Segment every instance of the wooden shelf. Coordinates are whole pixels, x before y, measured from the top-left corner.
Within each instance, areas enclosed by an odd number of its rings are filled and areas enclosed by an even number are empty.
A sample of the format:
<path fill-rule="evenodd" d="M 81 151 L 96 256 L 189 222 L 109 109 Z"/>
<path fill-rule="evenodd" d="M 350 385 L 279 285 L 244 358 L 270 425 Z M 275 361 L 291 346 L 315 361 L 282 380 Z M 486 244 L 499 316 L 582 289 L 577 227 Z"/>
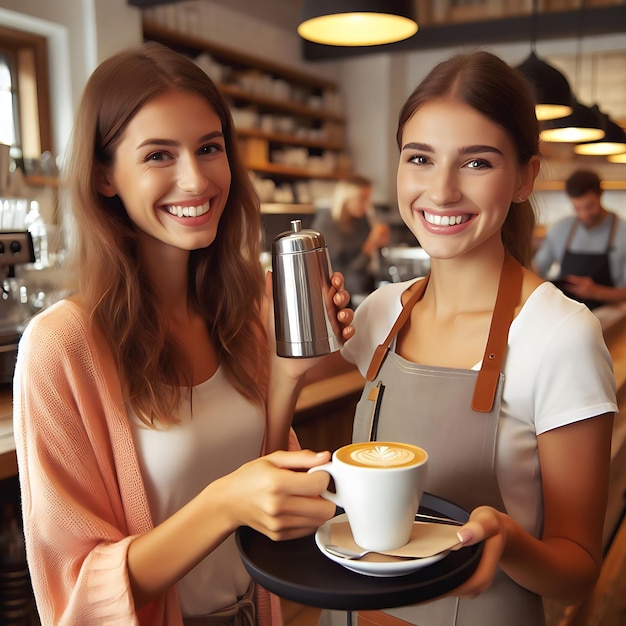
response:
<path fill-rule="evenodd" d="M 266 215 L 271 214 L 315 214 L 315 208 L 313 204 L 306 203 L 299 204 L 277 203 L 261 203 L 261 213 Z"/>
<path fill-rule="evenodd" d="M 540 191 L 563 191 L 565 188 L 565 180 L 546 180 L 537 182 L 535 186 L 535 192 Z M 626 190 L 626 180 L 620 181 L 603 180 L 601 183 L 603 190 Z"/>
<path fill-rule="evenodd" d="M 257 94 L 252 93 L 235 85 L 227 84 L 222 84 L 218 86 L 222 94 L 233 99 L 244 100 L 274 111 L 280 111 L 296 115 L 315 119 L 335 121 L 342 123 L 345 121 L 344 116 L 319 108 L 310 107 L 297 102 L 277 99 Z"/>
<path fill-rule="evenodd" d="M 341 150 L 344 148 L 343 143 L 338 141 L 314 140 L 303 138 L 288 134 L 267 132 L 260 129 L 252 128 L 243 128 L 237 127 L 237 134 L 241 137 L 248 137 L 264 139 L 268 141 L 288 145 L 300 146 L 312 148 L 332 150 Z"/>
<path fill-rule="evenodd" d="M 312 179 L 337 180 L 346 176 L 347 172 L 337 171 L 330 172 L 322 171 L 317 171 L 304 168 L 284 166 L 280 164 L 269 163 L 262 165 L 255 165 L 248 168 L 255 172 L 274 175 L 281 178 L 298 179 Z"/>
<path fill-rule="evenodd" d="M 33 175 L 28 175 L 24 177 L 24 181 L 27 185 L 31 186 L 44 187 L 52 187 L 56 188 L 58 185 L 58 178 L 53 176 Z"/>
<path fill-rule="evenodd" d="M 301 71 L 295 68 L 221 46 L 203 38 L 187 33 L 180 32 L 149 20 L 144 19 L 143 24 L 144 39 L 158 41 L 181 51 L 185 51 L 189 54 L 195 52 L 206 51 L 217 61 L 232 66 L 249 69 L 254 68 L 283 78 L 287 80 L 311 87 L 336 90 L 338 83 L 323 76 Z"/>

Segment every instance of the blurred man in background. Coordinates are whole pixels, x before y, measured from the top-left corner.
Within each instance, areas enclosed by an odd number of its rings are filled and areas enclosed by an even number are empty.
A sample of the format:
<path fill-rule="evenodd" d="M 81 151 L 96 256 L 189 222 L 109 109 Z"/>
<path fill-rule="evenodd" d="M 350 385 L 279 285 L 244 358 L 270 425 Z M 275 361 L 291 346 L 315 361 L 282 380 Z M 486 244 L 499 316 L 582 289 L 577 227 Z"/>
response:
<path fill-rule="evenodd" d="M 548 230 L 545 240 L 535 254 L 534 263 L 537 272 L 545 277 L 555 262 L 560 264 L 560 271 L 555 284 L 570 297 L 583 303 L 592 309 L 603 304 L 626 300 L 626 222 L 603 207 L 601 181 L 596 172 L 588 170 L 577 170 L 567 179 L 565 188 L 574 210 L 575 215 L 564 218 L 556 223 Z"/>

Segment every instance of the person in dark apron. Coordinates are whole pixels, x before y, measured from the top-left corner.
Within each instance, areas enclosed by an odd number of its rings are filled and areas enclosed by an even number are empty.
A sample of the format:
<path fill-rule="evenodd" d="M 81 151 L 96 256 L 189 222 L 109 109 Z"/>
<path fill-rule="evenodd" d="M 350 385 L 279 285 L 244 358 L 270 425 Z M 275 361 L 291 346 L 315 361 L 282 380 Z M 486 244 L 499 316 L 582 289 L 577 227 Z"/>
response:
<path fill-rule="evenodd" d="M 611 220 L 611 228 L 607 242 L 606 249 L 602 252 L 597 253 L 573 252 L 570 247 L 580 223 L 577 219 L 572 226 L 567 242 L 565 251 L 561 262 L 560 277 L 555 283 L 566 295 L 587 305 L 591 310 L 603 304 L 601 301 L 581 296 L 575 289 L 576 283 L 572 284 L 574 277 L 589 277 L 595 284 L 611 287 L 615 287 L 611 274 L 609 254 L 613 246 L 617 221 L 616 214 L 610 214 L 605 218 Z"/>
<path fill-rule="evenodd" d="M 471 511 L 470 519 L 458 532 L 465 546 L 484 541 L 483 557 L 476 573 L 445 597 L 426 603 L 356 614 L 358 626 L 538 626 L 544 624 L 542 596 L 570 604 L 592 588 L 599 569 L 613 417 L 616 407 L 611 361 L 597 320 L 585 306 L 565 298 L 560 291 L 528 270 L 535 217 L 528 201 L 538 170 L 538 128 L 532 99 L 522 78 L 494 54 L 481 51 L 454 56 L 435 67 L 407 100 L 399 116 L 398 206 L 404 221 L 431 258 L 431 272 L 425 279 L 380 287 L 361 304 L 354 317 L 355 336 L 342 348 L 342 357 L 357 365 L 367 381 L 354 420 L 353 440 L 405 441 L 424 447 L 429 455 L 427 492 L 448 499 Z M 345 614 L 324 611 L 319 624 L 345 624 Z"/>
<path fill-rule="evenodd" d="M 601 179 L 594 170 L 580 169 L 571 173 L 565 182 L 565 189 L 574 209 L 575 217 L 566 217 L 552 226 L 534 256 L 534 263 L 538 273 L 547 276 L 554 262 L 561 264 L 558 278 L 553 281 L 567 296 L 585 304 L 591 309 L 610 302 L 617 302 L 626 299 L 626 288 L 622 287 L 624 283 L 624 267 L 626 263 L 626 244 L 625 239 L 626 223 L 603 207 Z"/>

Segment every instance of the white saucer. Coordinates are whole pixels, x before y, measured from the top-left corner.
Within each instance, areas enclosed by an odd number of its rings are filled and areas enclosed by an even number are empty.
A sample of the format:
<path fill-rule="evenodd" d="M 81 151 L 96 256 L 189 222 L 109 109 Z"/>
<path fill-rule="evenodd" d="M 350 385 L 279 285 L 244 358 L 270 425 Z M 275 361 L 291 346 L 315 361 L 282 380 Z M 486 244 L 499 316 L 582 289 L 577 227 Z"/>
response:
<path fill-rule="evenodd" d="M 340 514 L 320 526 L 315 534 L 315 542 L 323 555 L 347 569 L 360 574 L 378 577 L 389 577 L 407 575 L 438 561 L 447 555 L 449 550 L 430 557 L 422 558 L 397 560 L 388 562 L 375 562 L 360 560 L 350 560 L 331 554 L 325 550 L 325 546 L 332 543 L 331 538 L 331 527 L 333 523 L 348 521 L 346 514 Z"/>

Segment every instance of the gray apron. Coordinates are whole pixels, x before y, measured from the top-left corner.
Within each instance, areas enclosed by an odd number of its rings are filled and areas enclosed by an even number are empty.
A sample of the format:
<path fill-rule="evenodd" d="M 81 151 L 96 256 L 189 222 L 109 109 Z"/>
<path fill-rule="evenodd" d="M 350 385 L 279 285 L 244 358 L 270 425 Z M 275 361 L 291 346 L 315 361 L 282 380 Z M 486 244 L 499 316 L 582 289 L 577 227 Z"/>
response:
<path fill-rule="evenodd" d="M 424 293 L 429 276 L 410 287 L 410 297 L 384 343 L 378 346 L 367 373 L 364 391 L 357 406 L 352 440 L 406 441 L 423 447 L 429 454 L 426 491 L 454 502 L 470 511 L 480 505 L 488 505 L 505 512 L 495 470 L 496 441 L 504 376 L 501 372 L 508 340 L 508 330 L 521 294 L 522 267 L 508 254 L 505 259 L 485 353 L 480 371 L 420 365 L 407 361 L 390 349 L 398 333 L 409 318 L 412 308 Z M 490 589 L 473 600 L 448 597 L 422 604 L 378 611 L 359 613 L 359 624 L 410 624 L 424 626 L 535 626 L 545 624 L 541 598 L 518 585 L 499 569 Z M 331 622 L 340 624 L 339 616 Z"/>

